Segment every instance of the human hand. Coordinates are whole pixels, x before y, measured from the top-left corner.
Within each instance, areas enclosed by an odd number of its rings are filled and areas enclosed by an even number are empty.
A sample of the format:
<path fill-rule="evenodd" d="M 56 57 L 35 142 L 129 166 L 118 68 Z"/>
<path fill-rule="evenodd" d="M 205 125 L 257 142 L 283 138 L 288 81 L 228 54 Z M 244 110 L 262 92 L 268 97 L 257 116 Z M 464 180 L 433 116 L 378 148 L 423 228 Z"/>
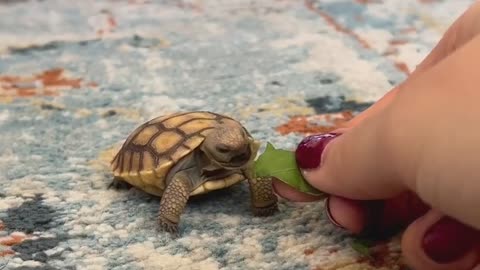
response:
<path fill-rule="evenodd" d="M 405 82 L 392 90 L 374 105 L 351 121 L 344 129 L 337 130 L 338 136 L 317 135 L 305 138 L 296 150 L 297 162 L 302 169 L 306 180 L 319 190 L 332 194 L 325 203 L 333 223 L 355 234 L 371 229 L 386 232 L 397 227 L 406 228 L 402 237 L 402 251 L 410 266 L 418 270 L 427 269 L 431 270 L 442 269 L 470 270 L 476 266 L 480 268 L 480 211 L 476 208 L 480 203 L 480 128 L 478 124 L 480 116 L 480 34 L 480 2 L 476 2 L 450 27 L 442 39 Z M 273 183 L 277 194 L 288 199 L 298 201 L 312 201 L 316 198 L 296 191 L 278 181 Z"/>

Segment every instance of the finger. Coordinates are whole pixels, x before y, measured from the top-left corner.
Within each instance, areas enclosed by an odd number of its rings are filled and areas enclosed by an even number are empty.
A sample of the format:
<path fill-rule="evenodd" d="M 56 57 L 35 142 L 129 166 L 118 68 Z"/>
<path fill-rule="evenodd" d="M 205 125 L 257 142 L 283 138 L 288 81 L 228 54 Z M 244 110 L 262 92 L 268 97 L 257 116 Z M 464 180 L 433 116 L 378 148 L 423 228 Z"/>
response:
<path fill-rule="evenodd" d="M 466 223 L 480 228 L 479 212 L 472 206 L 476 204 L 480 190 L 478 183 L 478 158 L 480 129 L 470 127 L 467 132 L 460 133 L 448 132 L 453 128 L 453 123 L 457 126 L 470 126 L 479 114 L 477 101 L 479 96 L 478 87 L 480 80 L 478 75 L 480 52 L 480 36 L 477 37 L 425 73 L 420 77 L 409 81 L 408 88 L 401 92 L 390 107 L 388 121 L 384 121 L 383 135 L 392 140 L 381 144 L 393 155 L 390 168 L 394 168 L 405 184 L 433 208 L 442 210 L 444 214 L 451 216 Z"/>
<path fill-rule="evenodd" d="M 420 200 L 417 196 L 410 192 L 406 192 L 396 197 L 383 201 L 369 201 L 353 200 L 335 196 L 330 196 L 325 205 L 326 211 L 331 222 L 338 227 L 355 234 L 363 233 L 367 234 L 372 233 L 377 237 L 390 236 L 398 232 L 403 229 L 414 220 L 423 215 L 429 210 L 428 206 Z"/>
<path fill-rule="evenodd" d="M 364 229 L 368 219 L 368 208 L 363 202 L 335 196 L 329 196 L 325 203 L 325 211 L 330 221 L 336 226 L 342 229 L 344 229 L 352 233 L 357 234 L 361 233 Z"/>
<path fill-rule="evenodd" d="M 404 233 L 402 239 L 402 251 L 407 262 L 412 268 L 420 270 L 445 270 L 450 269 L 465 270 L 469 270 L 479 263 L 479 244 L 478 242 L 480 233 L 476 230 L 461 224 L 454 220 L 444 216 L 436 211 L 430 211 L 425 215 L 418 219 L 410 225 Z"/>
<path fill-rule="evenodd" d="M 362 202 L 334 196 L 329 196 L 325 201 L 325 211 L 327 216 L 332 223 L 339 228 L 347 230 L 353 233 L 359 233 L 364 229 L 367 219 L 369 209 Z M 297 202 L 308 202 L 319 201 L 318 197 L 303 193 L 294 189 L 282 182 L 277 180 L 273 180 L 273 189 L 276 194 L 290 201 Z"/>
<path fill-rule="evenodd" d="M 468 136 L 456 136 L 452 133 L 446 133 L 450 136 L 437 136 L 448 129 L 448 123 L 461 123 L 467 125 L 474 121 L 477 109 L 475 96 L 478 83 L 477 71 L 480 42 L 480 37 L 475 39 L 444 61 L 402 87 L 408 88 L 400 91 L 393 104 L 373 117 L 366 118 L 361 124 L 351 128 L 343 134 L 329 134 L 315 135 L 305 138 L 296 149 L 296 158 L 306 180 L 314 187 L 329 194 L 360 200 L 371 200 L 392 198 L 405 191 L 412 190 L 420 194 L 421 198 L 436 208 L 443 209 L 446 213 L 471 224 L 478 224 L 478 213 L 460 205 L 472 205 L 475 200 L 478 188 L 474 185 L 469 189 L 465 189 L 463 185 L 475 180 L 475 176 L 468 175 L 475 171 L 476 157 L 457 159 L 467 153 L 474 156 L 479 130 L 470 130 Z M 451 89 L 458 89 L 458 81 L 462 82 L 462 92 L 473 97 L 469 98 L 462 94 L 458 94 L 452 107 Z M 436 123 L 432 122 L 445 107 L 449 107 L 449 113 Z M 457 200 L 449 201 L 440 198 L 449 198 L 455 193 L 465 195 Z M 437 168 L 449 168 L 442 174 Z M 455 178 L 462 182 L 450 181 Z M 431 96 L 436 96 L 433 104 Z M 459 101 L 464 105 L 458 106 Z M 458 212 L 461 207 L 464 211 Z"/>
<path fill-rule="evenodd" d="M 325 211 L 327 216 L 332 223 L 339 228 L 347 230 L 353 233 L 360 233 L 364 228 L 367 221 L 369 209 L 363 202 L 334 196 L 329 196 L 325 201 Z M 282 182 L 274 179 L 272 182 L 274 191 L 279 196 L 293 202 L 311 202 L 320 200 L 317 196 L 313 196 L 296 190 Z"/>
<path fill-rule="evenodd" d="M 389 171 L 389 165 L 383 147 L 378 147 L 381 134 L 375 131 L 379 128 L 377 123 L 382 114 L 374 118 L 368 118 L 362 124 L 350 129 L 342 134 L 323 134 L 306 137 L 298 146 L 295 152 L 297 163 L 307 181 L 314 187 L 324 192 L 342 197 L 354 199 L 384 199 L 393 197 L 407 189 L 399 181 L 395 182 L 388 180 L 393 178 Z"/>
<path fill-rule="evenodd" d="M 281 181 L 274 179 L 272 182 L 273 188 L 275 193 L 279 196 L 288 200 L 295 202 L 308 202 L 317 201 L 321 199 L 317 196 L 310 195 L 296 190 Z"/>

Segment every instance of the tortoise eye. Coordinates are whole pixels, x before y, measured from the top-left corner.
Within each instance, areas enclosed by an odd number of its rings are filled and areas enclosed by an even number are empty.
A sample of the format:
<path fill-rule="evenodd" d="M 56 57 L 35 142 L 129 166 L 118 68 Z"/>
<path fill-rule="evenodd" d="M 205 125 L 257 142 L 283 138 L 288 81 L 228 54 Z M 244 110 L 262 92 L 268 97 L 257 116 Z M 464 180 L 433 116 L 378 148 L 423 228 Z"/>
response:
<path fill-rule="evenodd" d="M 216 150 L 221 153 L 226 153 L 230 152 L 230 148 L 226 145 L 221 144 L 216 146 Z"/>
<path fill-rule="evenodd" d="M 224 154 L 230 152 L 230 148 L 227 146 L 223 144 L 220 144 L 216 146 L 217 151 Z"/>

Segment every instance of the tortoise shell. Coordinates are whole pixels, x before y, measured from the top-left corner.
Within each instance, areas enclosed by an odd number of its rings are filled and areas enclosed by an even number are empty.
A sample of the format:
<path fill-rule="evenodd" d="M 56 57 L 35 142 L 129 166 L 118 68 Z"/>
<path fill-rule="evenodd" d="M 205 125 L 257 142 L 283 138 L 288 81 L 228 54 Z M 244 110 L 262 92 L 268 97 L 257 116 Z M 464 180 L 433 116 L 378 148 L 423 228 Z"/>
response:
<path fill-rule="evenodd" d="M 242 126 L 237 121 L 224 115 L 205 111 L 197 111 L 195 112 L 187 112 L 157 117 L 143 124 L 137 128 L 129 135 L 121 148 L 111 162 L 111 168 L 115 177 L 127 182 L 151 194 L 161 196 L 166 187 L 166 177 L 170 170 L 183 158 L 192 153 L 197 147 L 201 145 L 207 135 L 219 124 L 226 121 L 232 121 L 237 125 Z M 205 183 L 192 191 L 192 195 L 230 186 L 245 179 L 237 173 L 219 181 L 210 183 Z"/>

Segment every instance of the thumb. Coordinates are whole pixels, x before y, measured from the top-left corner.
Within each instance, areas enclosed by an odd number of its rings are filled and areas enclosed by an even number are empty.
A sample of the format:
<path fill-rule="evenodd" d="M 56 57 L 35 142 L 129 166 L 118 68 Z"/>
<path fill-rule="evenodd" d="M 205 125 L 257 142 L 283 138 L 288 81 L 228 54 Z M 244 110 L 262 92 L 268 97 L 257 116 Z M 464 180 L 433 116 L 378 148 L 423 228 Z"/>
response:
<path fill-rule="evenodd" d="M 342 130 L 342 133 L 332 133 L 312 135 L 303 139 L 299 144 L 296 150 L 297 165 L 301 170 L 304 177 L 310 184 L 319 190 L 331 194 L 352 199 L 363 200 L 388 199 L 408 189 L 398 179 L 391 168 L 389 154 L 385 149 L 380 129 L 383 113 L 379 112 L 351 128 Z"/>

